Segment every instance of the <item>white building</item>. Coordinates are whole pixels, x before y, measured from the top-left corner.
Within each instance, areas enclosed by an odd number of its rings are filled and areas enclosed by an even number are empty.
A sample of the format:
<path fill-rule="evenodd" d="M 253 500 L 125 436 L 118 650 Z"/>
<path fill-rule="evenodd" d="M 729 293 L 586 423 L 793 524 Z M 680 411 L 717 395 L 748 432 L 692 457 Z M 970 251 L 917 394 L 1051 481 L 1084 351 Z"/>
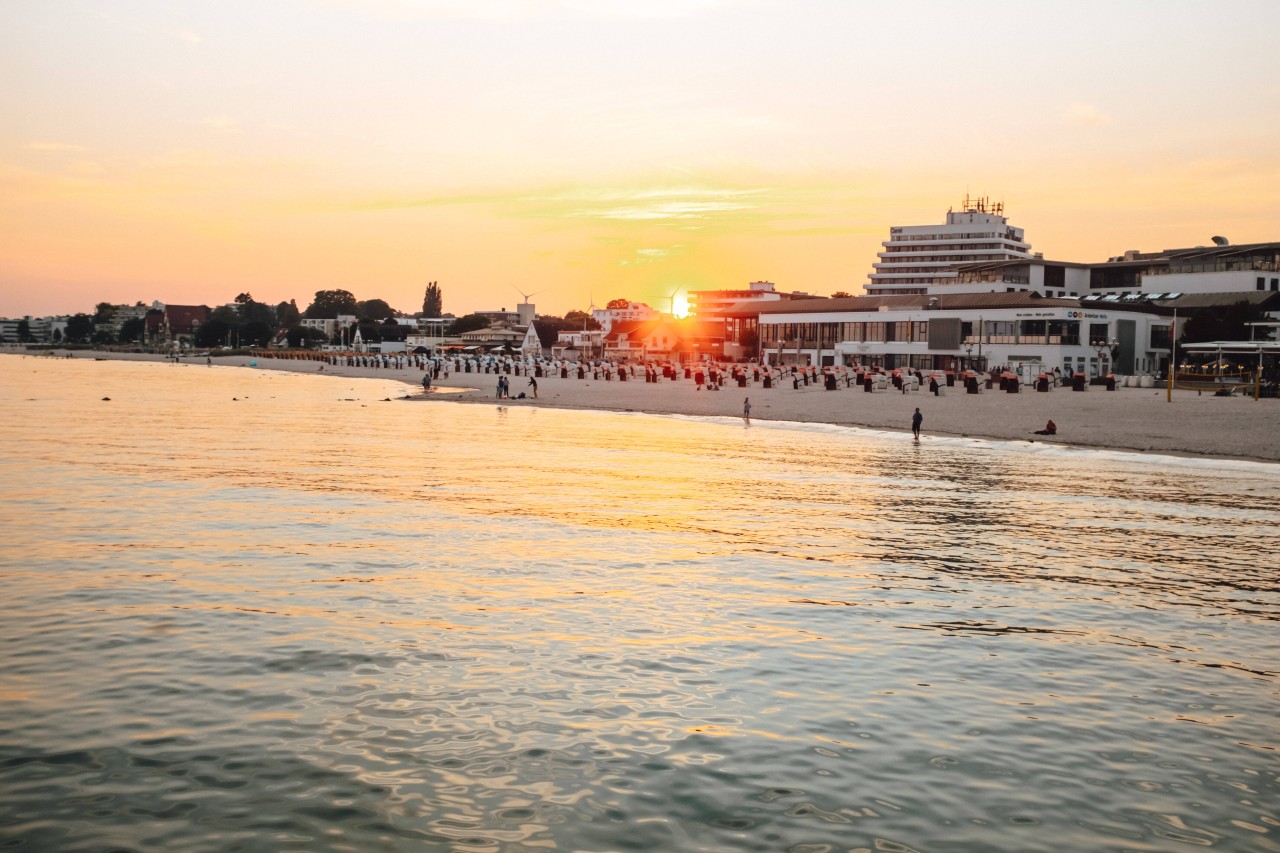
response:
<path fill-rule="evenodd" d="M 1237 293 L 1249 291 L 1280 292 L 1280 242 L 1233 245 L 1224 237 L 1213 237 L 1214 245 L 1147 253 L 1131 250 L 1104 263 L 1090 265 L 1089 292 L 1111 295 L 1170 293 Z"/>
<path fill-rule="evenodd" d="M 579 331 L 562 331 L 558 333 L 558 338 L 552 349 L 552 357 L 556 359 L 587 360 L 598 358 L 603 352 L 605 331 L 601 330 L 583 330 Z"/>
<path fill-rule="evenodd" d="M 931 294 L 1033 291 L 1048 297 L 1079 297 L 1089 293 L 1092 267 L 1088 264 L 1048 261 L 1038 258 L 1016 259 L 959 264 L 955 269 L 955 276 L 943 285 L 931 285 L 927 292 Z"/>
<path fill-rule="evenodd" d="M 945 223 L 936 225 L 896 226 L 890 228 L 890 239 L 884 242 L 865 290 L 869 295 L 924 294 L 932 287 L 951 285 L 957 277 L 954 268 L 957 264 L 1031 258 L 1030 246 L 1024 239 L 1023 229 L 1010 226 L 1000 203 L 992 204 L 985 198 L 970 199 L 967 195 L 960 211 L 948 210 Z"/>
<path fill-rule="evenodd" d="M 324 334 L 327 341 L 332 342 L 335 336 L 341 332 L 345 335 L 351 335 L 350 328 L 357 323 L 356 315 L 339 315 L 335 318 L 301 318 L 298 324 L 304 327 L 318 330 Z M 349 337 L 345 340 L 339 341 L 339 345 L 345 346 L 353 343 Z"/>
<path fill-rule="evenodd" d="M 708 319 L 732 305 L 749 300 L 776 301 L 797 296 L 805 297 L 809 295 L 802 293 L 785 294 L 778 292 L 774 283 L 766 281 L 750 282 L 747 288 L 714 290 L 690 291 L 687 296 L 690 316 L 702 320 Z"/>
<path fill-rule="evenodd" d="M 617 308 L 597 308 L 592 310 L 592 316 L 600 326 L 602 331 L 607 334 L 615 323 L 641 321 L 658 318 L 662 313 L 644 303 L 636 302 L 628 302 L 625 307 Z"/>
<path fill-rule="evenodd" d="M 886 369 L 957 370 L 1008 366 L 1027 378 L 1052 369 L 1095 376 L 1112 372 L 1128 375 L 1153 373 L 1168 365 L 1172 317 L 1177 300 L 1149 300 L 1118 304 L 1044 297 L 1029 291 L 937 295 L 913 294 L 779 302 L 766 305 L 742 303 L 724 312 L 742 322 L 731 326 L 756 333 L 762 359 L 772 363 L 862 366 Z"/>

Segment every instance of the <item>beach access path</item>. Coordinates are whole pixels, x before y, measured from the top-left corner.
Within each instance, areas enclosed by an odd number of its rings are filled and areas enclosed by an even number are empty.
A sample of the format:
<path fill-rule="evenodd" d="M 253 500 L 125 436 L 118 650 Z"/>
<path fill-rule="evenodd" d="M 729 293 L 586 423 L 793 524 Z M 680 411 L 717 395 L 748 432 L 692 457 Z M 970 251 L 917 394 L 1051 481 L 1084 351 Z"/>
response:
<path fill-rule="evenodd" d="M 644 382 L 643 375 L 623 382 L 548 375 L 538 378 L 539 399 L 496 399 L 497 373 L 452 373 L 434 380 L 431 393 L 423 393 L 420 368 L 390 369 L 336 365 L 314 361 L 281 359 L 266 355 L 213 357 L 214 367 L 248 367 L 347 377 L 399 380 L 407 383 L 405 400 L 514 406 L 528 406 L 730 418 L 741 423 L 744 397 L 752 399 L 751 420 L 819 423 L 901 431 L 910 440 L 911 415 L 918 405 L 924 415 L 922 441 L 938 435 L 965 436 L 1081 447 L 1280 462 L 1280 398 L 1255 400 L 1250 396 L 1217 397 L 1208 393 L 1174 389 L 1170 403 L 1165 388 L 1119 388 L 1110 392 L 1096 385 L 1081 393 L 1060 387 L 1041 394 L 1025 386 L 1015 395 L 995 389 L 975 396 L 954 385 L 938 397 L 925 390 L 904 394 L 892 389 L 867 394 L 858 385 L 829 392 L 817 383 L 794 390 L 788 380 L 769 389 L 750 381 L 745 389 L 727 381 L 722 390 L 696 390 L 692 380 Z M 166 361 L 162 355 L 78 351 L 74 357 Z M 1055 437 L 1034 435 L 1050 418 L 1058 425 Z M 510 376 L 512 395 L 527 390 L 525 376 Z M 204 356 L 181 360 L 192 368 L 205 368 Z"/>

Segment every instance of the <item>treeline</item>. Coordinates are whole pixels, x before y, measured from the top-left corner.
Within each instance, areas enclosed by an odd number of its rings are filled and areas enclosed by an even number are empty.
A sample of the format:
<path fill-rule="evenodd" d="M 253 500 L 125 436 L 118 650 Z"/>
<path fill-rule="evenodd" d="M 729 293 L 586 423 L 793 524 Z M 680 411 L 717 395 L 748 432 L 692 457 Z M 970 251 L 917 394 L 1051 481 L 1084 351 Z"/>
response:
<path fill-rule="evenodd" d="M 397 320 L 413 317 L 447 317 L 443 313 L 443 291 L 435 281 L 425 287 L 422 310 L 414 314 L 401 313 L 383 299 L 358 300 L 352 292 L 342 289 L 318 290 L 307 307 L 301 311 L 294 300 L 271 305 L 257 301 L 246 291 L 236 296 L 232 304 L 212 308 L 196 306 L 209 314 L 194 330 L 194 344 L 200 347 L 233 346 L 267 346 L 284 332 L 289 346 L 298 347 L 320 343 L 349 344 L 358 330 L 364 341 L 383 340 L 387 327 L 403 327 Z M 162 326 L 161 309 L 146 309 L 141 301 L 130 307 L 99 303 L 94 314 L 80 313 L 68 318 L 64 334 L 55 330 L 54 343 L 105 345 L 148 344 L 148 330 Z M 574 310 L 562 316 L 538 315 L 534 324 L 542 345 L 549 348 L 563 331 L 599 330 L 600 326 L 588 311 Z M 489 327 L 489 318 L 475 313 L 453 318 L 443 331 L 448 337 Z M 303 319 L 336 320 L 340 317 L 355 317 L 354 321 L 339 326 L 332 335 L 301 323 Z M 608 307 L 625 307 L 629 301 L 615 298 Z M 22 329 L 25 320 L 19 324 L 19 337 L 28 341 L 29 329 Z M 117 323 L 117 314 L 124 310 L 131 315 Z"/>

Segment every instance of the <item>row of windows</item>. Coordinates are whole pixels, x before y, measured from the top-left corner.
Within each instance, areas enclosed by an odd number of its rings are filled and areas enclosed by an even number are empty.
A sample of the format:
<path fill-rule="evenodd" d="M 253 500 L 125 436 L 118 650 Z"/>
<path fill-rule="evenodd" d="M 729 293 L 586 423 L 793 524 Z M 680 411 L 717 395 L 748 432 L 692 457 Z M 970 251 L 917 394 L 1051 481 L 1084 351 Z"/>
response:
<path fill-rule="evenodd" d="M 915 241 L 927 241 L 943 239 L 1005 239 L 1018 241 L 1017 237 L 1011 232 L 1002 233 L 998 232 L 970 232 L 966 233 L 929 234 L 909 235 L 891 235 L 890 242 Z"/>
<path fill-rule="evenodd" d="M 1266 289 L 1267 279 L 1264 277 L 1257 277 L 1256 282 L 1256 289 L 1260 291 L 1268 290 Z M 1280 291 L 1280 279 L 1274 278 L 1270 278 L 1270 291 Z"/>
<path fill-rule="evenodd" d="M 928 343 L 928 321 L 909 320 L 823 323 L 789 323 L 765 324 L 761 325 L 760 340 L 767 350 L 777 347 L 828 348 L 839 342 L 899 342 Z M 983 322 L 981 332 L 975 332 L 975 324 L 968 321 L 961 322 L 961 334 L 964 339 L 979 336 L 989 343 L 1025 343 L 1038 342 L 1071 345 L 1080 343 L 1081 322 L 1068 320 L 1008 320 Z M 1089 340 L 1108 340 L 1108 324 L 1088 324 Z"/>
<path fill-rule="evenodd" d="M 999 260 L 1004 258 L 993 258 L 988 256 L 958 255 L 913 255 L 905 257 L 881 257 L 879 265 L 891 269 L 896 269 L 899 265 L 913 263 L 936 263 L 945 264 Z"/>
<path fill-rule="evenodd" d="M 993 250 L 998 251 L 1007 249 L 1003 244 L 995 243 L 985 243 L 981 244 L 943 244 L 921 247 L 889 246 L 880 255 L 899 253 L 914 255 L 921 255 L 944 251 L 974 251 Z"/>
<path fill-rule="evenodd" d="M 918 273 L 931 273 L 936 274 L 949 271 L 942 267 L 928 267 L 900 266 L 894 265 L 878 267 L 878 274 L 885 275 L 891 274 Z"/>
<path fill-rule="evenodd" d="M 1267 271 L 1275 271 L 1277 267 L 1277 262 L 1274 257 L 1243 256 L 1227 260 L 1192 262 L 1171 262 L 1168 271 L 1172 273 L 1190 273 L 1240 271 L 1250 270 Z"/>
<path fill-rule="evenodd" d="M 1025 276 L 990 274 L 961 273 L 958 280 L 961 283 L 998 283 L 1021 284 L 1030 284 L 1030 278 Z"/>

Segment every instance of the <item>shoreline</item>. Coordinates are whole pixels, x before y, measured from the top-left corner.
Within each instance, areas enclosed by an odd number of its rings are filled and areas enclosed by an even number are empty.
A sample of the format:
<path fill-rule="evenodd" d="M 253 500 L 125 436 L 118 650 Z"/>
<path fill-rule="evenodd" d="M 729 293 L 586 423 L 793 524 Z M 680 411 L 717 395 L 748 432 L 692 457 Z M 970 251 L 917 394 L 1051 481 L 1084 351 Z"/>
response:
<path fill-rule="evenodd" d="M 1166 401 L 1165 388 L 1120 388 L 1109 392 L 1097 385 L 1082 393 L 1059 387 L 1044 394 L 1025 389 L 1014 395 L 994 390 L 971 396 L 956 385 L 937 397 L 926 391 L 903 394 L 892 389 L 868 394 L 856 386 L 827 392 L 821 386 L 764 388 L 759 383 L 697 391 L 689 380 L 644 382 L 643 378 L 621 381 L 549 377 L 539 378 L 539 398 L 497 399 L 495 373 L 454 373 L 433 381 L 433 388 L 449 388 L 449 394 L 423 394 L 420 369 L 389 369 L 332 365 L 319 361 L 281 359 L 266 355 L 214 357 L 213 366 L 275 370 L 340 377 L 394 380 L 410 387 L 405 401 L 534 406 L 654 415 L 714 416 L 742 419 L 743 397 L 751 397 L 753 421 L 809 423 L 909 433 L 911 414 L 916 406 L 924 413 L 923 433 L 963 438 L 1043 444 L 1061 447 L 1280 463 L 1280 399 L 1225 398 L 1174 389 L 1172 403 Z M 78 351 L 73 358 L 166 362 L 167 357 L 151 354 Z M 511 375 L 511 392 L 530 391 L 526 377 Z M 1055 436 L 1034 435 L 1050 418 L 1059 425 Z M 46 353 L 15 350 L 11 353 L 34 358 L 65 357 Z M 191 358 L 179 363 L 204 367 L 203 359 Z"/>

